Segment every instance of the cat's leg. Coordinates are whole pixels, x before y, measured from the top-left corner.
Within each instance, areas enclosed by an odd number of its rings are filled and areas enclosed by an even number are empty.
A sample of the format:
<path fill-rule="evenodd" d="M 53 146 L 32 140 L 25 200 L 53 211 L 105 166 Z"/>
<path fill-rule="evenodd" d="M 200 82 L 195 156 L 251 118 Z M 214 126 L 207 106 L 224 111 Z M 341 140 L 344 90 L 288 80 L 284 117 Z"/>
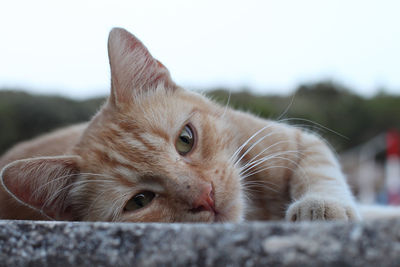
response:
<path fill-rule="evenodd" d="M 293 201 L 288 208 L 286 212 L 286 219 L 291 221 L 310 220 L 359 220 L 360 216 L 355 203 L 351 192 L 336 158 L 333 153 L 326 144 L 315 135 L 295 130 L 297 135 L 298 155 L 295 169 L 289 181 L 289 187 L 290 195 Z"/>
<path fill-rule="evenodd" d="M 400 208 L 399 206 L 377 205 L 370 205 L 358 204 L 358 208 L 360 211 L 364 220 L 386 219 L 400 219 Z"/>

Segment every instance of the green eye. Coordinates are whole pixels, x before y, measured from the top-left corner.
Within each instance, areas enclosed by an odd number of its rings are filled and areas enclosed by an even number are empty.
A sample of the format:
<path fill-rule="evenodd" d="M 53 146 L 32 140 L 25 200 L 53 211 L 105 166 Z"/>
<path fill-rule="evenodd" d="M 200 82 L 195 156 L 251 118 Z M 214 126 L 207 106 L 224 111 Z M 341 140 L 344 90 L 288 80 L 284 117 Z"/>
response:
<path fill-rule="evenodd" d="M 182 130 L 178 138 L 177 138 L 175 146 L 179 154 L 184 155 L 185 155 L 191 151 L 194 145 L 195 139 L 195 137 L 191 128 L 189 125 L 186 125 Z"/>
<path fill-rule="evenodd" d="M 156 195 L 152 192 L 148 191 L 144 191 L 132 197 L 126 204 L 124 208 L 124 211 L 134 211 L 139 209 L 149 204 L 155 196 Z"/>

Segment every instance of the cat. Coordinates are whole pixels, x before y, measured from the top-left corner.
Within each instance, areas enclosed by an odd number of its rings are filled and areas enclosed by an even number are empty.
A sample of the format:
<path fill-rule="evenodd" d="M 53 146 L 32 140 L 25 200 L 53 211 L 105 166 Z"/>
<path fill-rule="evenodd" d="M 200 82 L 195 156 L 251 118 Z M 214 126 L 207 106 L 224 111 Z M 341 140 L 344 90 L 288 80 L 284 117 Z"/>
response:
<path fill-rule="evenodd" d="M 185 90 L 174 83 L 166 67 L 152 56 L 141 42 L 129 32 L 120 28 L 113 28 L 109 35 L 108 48 L 111 76 L 111 93 L 106 102 L 90 122 L 71 126 L 16 145 L 0 158 L 1 179 L 0 202 L 0 219 L 42 219 L 82 221 L 165 222 L 236 222 L 244 220 L 284 220 L 292 221 L 315 220 L 360 220 L 361 216 L 337 159 L 326 143 L 314 134 L 286 124 L 261 118 L 217 104 L 200 94 Z"/>

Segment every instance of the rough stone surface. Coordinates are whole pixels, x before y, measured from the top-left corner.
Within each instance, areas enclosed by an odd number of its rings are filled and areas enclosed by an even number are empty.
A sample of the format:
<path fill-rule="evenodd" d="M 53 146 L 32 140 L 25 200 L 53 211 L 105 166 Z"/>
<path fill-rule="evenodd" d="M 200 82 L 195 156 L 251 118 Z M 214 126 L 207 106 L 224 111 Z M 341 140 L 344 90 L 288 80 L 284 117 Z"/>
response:
<path fill-rule="evenodd" d="M 374 222 L 349 224 L 336 222 L 324 223 L 298 223 L 294 224 L 282 222 L 261 223 L 223 224 L 144 224 L 110 223 L 46 222 L 18 221 L 0 221 L 0 266 L 176 266 L 343 266 L 400 266 L 400 219 Z"/>

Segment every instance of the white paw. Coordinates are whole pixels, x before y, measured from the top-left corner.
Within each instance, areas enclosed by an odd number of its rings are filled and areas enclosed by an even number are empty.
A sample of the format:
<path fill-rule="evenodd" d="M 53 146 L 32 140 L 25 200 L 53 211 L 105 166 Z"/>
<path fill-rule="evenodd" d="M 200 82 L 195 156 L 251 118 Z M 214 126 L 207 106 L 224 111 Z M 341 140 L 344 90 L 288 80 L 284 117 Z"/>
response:
<path fill-rule="evenodd" d="M 314 197 L 306 197 L 297 201 L 290 205 L 286 213 L 286 220 L 291 221 L 298 221 L 331 220 L 342 220 L 346 221 L 355 220 L 360 220 L 360 216 L 353 202 L 351 201 L 342 201 L 334 198 L 318 197 L 312 196 Z"/>

